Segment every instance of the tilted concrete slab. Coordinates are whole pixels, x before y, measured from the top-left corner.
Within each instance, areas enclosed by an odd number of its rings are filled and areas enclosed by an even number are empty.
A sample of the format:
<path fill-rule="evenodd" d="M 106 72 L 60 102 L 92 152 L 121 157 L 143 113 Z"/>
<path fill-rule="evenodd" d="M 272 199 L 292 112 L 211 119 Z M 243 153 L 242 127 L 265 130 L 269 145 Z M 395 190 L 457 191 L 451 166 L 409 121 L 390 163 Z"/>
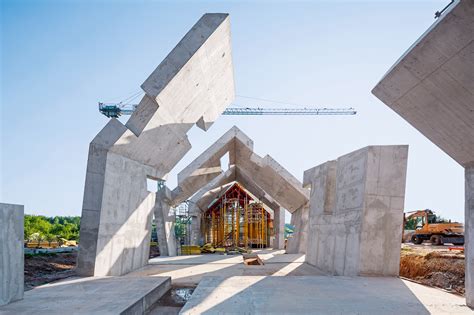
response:
<path fill-rule="evenodd" d="M 408 50 L 392 67 L 371 92 L 466 169 L 465 249 L 466 257 L 466 297 L 468 305 L 474 307 L 474 208 L 469 198 L 472 194 L 471 170 L 474 166 L 474 2 L 470 0 L 462 0 L 453 2 L 441 16 Z"/>
<path fill-rule="evenodd" d="M 191 147 L 186 133 L 195 124 L 206 130 L 217 117 L 234 99 L 234 86 L 229 17 L 225 14 L 205 14 L 192 28 L 142 85 L 145 95 L 125 126 L 115 119 L 111 120 L 90 144 L 82 213 L 81 240 L 77 272 L 82 275 L 122 275 L 146 264 L 148 260 L 151 220 L 157 199 L 155 194 L 147 191 L 146 178 L 163 179 Z"/>
<path fill-rule="evenodd" d="M 22 299 L 24 290 L 24 255 L 23 251 L 24 229 L 24 206 L 11 204 L 0 203 L 0 306 Z"/>
<path fill-rule="evenodd" d="M 217 162 L 223 156 L 229 152 L 229 164 L 235 166 L 237 171 L 237 177 L 242 181 L 247 181 L 247 186 L 252 183 L 264 191 L 259 198 L 271 196 L 277 203 L 289 211 L 293 212 L 308 202 L 309 194 L 308 190 L 304 189 L 299 181 L 272 158 L 268 155 L 262 158 L 253 152 L 253 141 L 235 126 L 234 126 L 222 137 L 196 159 L 178 175 L 178 187 L 173 190 L 175 203 L 180 202 L 200 189 L 209 181 L 209 177 L 213 178 L 220 175 L 216 172 L 211 174 L 205 170 L 212 168 L 216 168 Z"/>
<path fill-rule="evenodd" d="M 306 262 L 330 274 L 349 276 L 365 275 L 376 276 L 399 276 L 400 247 L 403 221 L 404 201 L 408 150 L 408 146 L 369 146 L 338 158 L 306 171 L 304 177 L 304 185 L 311 187 L 311 196 L 309 206 L 309 218 L 307 230 Z"/>
<path fill-rule="evenodd" d="M 192 208 L 196 210 L 196 211 L 203 212 L 207 210 L 207 206 L 215 199 L 218 194 L 226 189 L 231 183 L 235 181 L 235 166 L 231 166 L 227 171 L 221 173 L 210 181 L 203 187 L 192 196 L 189 200 L 189 205 L 196 205 Z"/>
<path fill-rule="evenodd" d="M 234 126 L 222 136 L 213 144 L 186 167 L 182 171 L 178 173 L 178 185 L 173 191 L 174 199 L 173 204 L 178 204 L 189 198 L 199 189 L 223 172 L 220 163 L 220 159 L 229 151 L 229 164 L 234 165 L 236 160 L 235 153 L 235 141 L 239 141 L 243 145 L 253 151 L 253 141 L 249 138 L 235 126 Z"/>
<path fill-rule="evenodd" d="M 469 0 L 454 2 L 450 7 L 395 64 L 375 87 L 372 92 L 376 96 L 406 120 L 460 164 L 466 167 L 474 164 L 474 2 Z"/>
<path fill-rule="evenodd" d="M 273 212 L 273 209 L 279 208 L 280 206 L 273 198 L 262 189 L 251 179 L 240 171 L 238 167 L 232 165 L 227 171 L 222 173 L 207 184 L 196 193 L 192 197 L 189 201 L 191 204 L 195 204 L 198 209 L 202 212 L 206 211 L 211 202 L 224 192 L 232 183 L 236 182 L 242 185 L 242 186 L 254 199 L 263 202 L 268 212 Z"/>
<path fill-rule="evenodd" d="M 303 188 L 299 181 L 272 158 L 268 155 L 262 158 L 253 152 L 253 141 L 238 128 L 234 126 L 178 174 L 178 185 L 172 192 L 172 198 L 171 205 L 175 206 L 193 196 L 189 201 L 189 212 L 192 217 L 191 232 L 191 242 L 198 245 L 201 239 L 200 232 L 201 213 L 207 210 L 210 203 L 214 200 L 228 188 L 230 183 L 234 181 L 240 183 L 251 196 L 263 203 L 264 207 L 273 217 L 276 211 L 278 215 L 276 230 L 278 234 L 276 248 L 281 248 L 283 243 L 284 217 L 284 208 L 293 212 L 307 204 L 309 196 L 309 191 Z M 229 169 L 223 172 L 220 160 L 225 154 L 229 154 Z"/>

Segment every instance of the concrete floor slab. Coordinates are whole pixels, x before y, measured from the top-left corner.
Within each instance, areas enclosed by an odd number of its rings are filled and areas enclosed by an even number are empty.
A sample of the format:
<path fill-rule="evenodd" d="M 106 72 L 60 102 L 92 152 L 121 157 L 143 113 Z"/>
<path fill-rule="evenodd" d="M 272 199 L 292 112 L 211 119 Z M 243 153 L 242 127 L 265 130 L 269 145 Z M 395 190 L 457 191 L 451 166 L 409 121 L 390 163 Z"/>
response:
<path fill-rule="evenodd" d="M 29 291 L 25 292 L 24 299 L 0 308 L 0 314 L 4 315 L 23 314 L 141 314 L 160 298 L 171 286 L 170 277 L 88 277 L 82 278 L 70 279 L 52 284 L 41 286 Z"/>
<path fill-rule="evenodd" d="M 466 306 L 463 298 L 436 289 L 423 286 L 396 278 L 378 277 L 342 277 L 320 276 L 271 277 L 265 276 L 238 276 L 229 278 L 217 277 L 204 277 L 194 292 L 191 298 L 182 309 L 180 314 L 321 314 L 474 314 L 474 312 Z"/>
<path fill-rule="evenodd" d="M 243 260 L 241 255 L 217 255 L 217 254 L 193 256 L 162 257 L 151 259 L 148 265 L 126 276 L 132 277 L 141 276 L 170 276 L 174 285 L 197 285 L 204 276 L 232 277 L 237 276 L 293 276 L 316 275 L 325 275 L 321 271 L 314 267 L 304 263 L 305 256 L 301 254 L 284 254 L 284 250 L 258 250 L 253 252 L 258 253 L 260 258 L 264 261 L 265 265 L 259 266 L 247 266 L 243 264 Z"/>

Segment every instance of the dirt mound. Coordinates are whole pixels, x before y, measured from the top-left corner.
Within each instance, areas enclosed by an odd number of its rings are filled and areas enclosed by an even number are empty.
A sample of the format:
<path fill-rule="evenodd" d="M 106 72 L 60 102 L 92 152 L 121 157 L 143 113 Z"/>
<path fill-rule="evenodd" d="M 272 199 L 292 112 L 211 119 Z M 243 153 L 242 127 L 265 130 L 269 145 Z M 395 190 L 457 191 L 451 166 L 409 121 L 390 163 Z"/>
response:
<path fill-rule="evenodd" d="M 464 270 L 464 256 L 450 255 L 434 252 L 429 253 L 425 255 L 404 253 L 402 252 L 400 263 L 400 276 L 405 277 L 426 285 L 442 288 L 452 292 L 464 295 L 464 279 L 465 275 Z"/>
<path fill-rule="evenodd" d="M 73 276 L 75 275 L 74 268 L 76 264 L 76 259 L 77 253 L 73 252 L 71 253 L 59 253 L 53 254 L 31 255 L 25 255 L 24 268 L 25 286 L 25 290 L 29 290 L 39 285 Z"/>

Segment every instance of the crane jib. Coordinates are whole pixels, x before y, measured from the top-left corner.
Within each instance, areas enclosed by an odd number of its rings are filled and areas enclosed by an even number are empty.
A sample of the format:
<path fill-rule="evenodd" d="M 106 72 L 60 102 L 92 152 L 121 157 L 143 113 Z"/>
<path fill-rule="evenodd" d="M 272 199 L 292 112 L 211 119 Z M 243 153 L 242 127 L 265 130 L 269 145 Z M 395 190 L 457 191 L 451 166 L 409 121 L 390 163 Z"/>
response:
<path fill-rule="evenodd" d="M 242 107 L 227 107 L 221 115 L 296 115 L 354 115 L 358 112 L 353 108 L 271 108 L 249 107 L 244 108 Z M 99 103 L 99 111 L 108 118 L 117 118 L 123 115 L 130 115 L 134 112 L 138 105 L 136 104 L 110 103 Z"/>

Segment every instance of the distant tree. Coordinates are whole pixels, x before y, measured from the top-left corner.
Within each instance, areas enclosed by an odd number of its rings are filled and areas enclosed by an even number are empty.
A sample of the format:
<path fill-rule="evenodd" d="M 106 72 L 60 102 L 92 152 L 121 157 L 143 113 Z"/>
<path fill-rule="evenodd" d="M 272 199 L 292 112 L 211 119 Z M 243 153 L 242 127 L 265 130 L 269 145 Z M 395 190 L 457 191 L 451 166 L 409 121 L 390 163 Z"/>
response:
<path fill-rule="evenodd" d="M 30 239 L 30 236 L 37 233 L 44 236 L 50 235 L 62 238 L 69 240 L 79 240 L 80 221 L 80 217 L 69 217 L 63 216 L 49 217 L 34 215 L 24 215 L 24 237 L 26 240 Z"/>
<path fill-rule="evenodd" d="M 51 247 L 51 243 L 57 240 L 57 237 L 55 235 L 51 234 L 46 234 L 45 237 L 46 241 L 48 241 L 49 245 L 48 243 L 49 247 Z"/>
<path fill-rule="evenodd" d="M 407 221 L 405 225 L 405 230 L 415 230 L 416 228 L 416 221 L 417 223 L 416 219 L 413 218 L 408 220 Z"/>

